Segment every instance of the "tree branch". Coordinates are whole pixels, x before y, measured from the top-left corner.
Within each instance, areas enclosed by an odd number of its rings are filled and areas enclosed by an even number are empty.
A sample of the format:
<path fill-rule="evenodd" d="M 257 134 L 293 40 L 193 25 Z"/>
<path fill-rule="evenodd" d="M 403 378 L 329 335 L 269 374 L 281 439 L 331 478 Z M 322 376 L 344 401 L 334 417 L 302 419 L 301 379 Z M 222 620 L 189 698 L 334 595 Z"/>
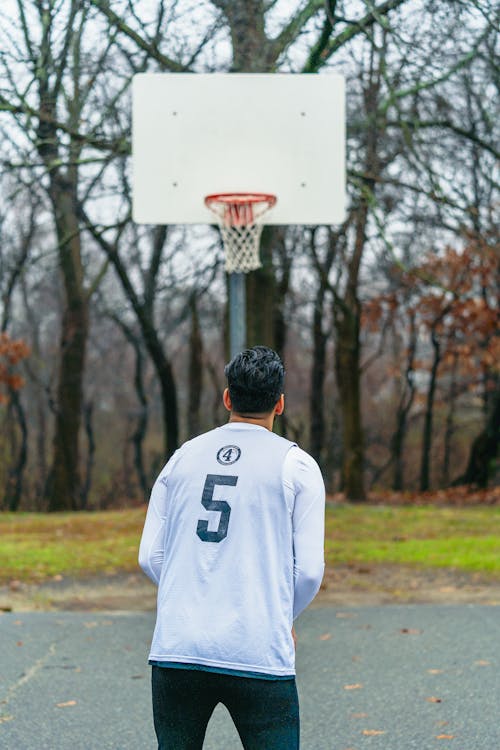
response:
<path fill-rule="evenodd" d="M 115 13 L 111 9 L 109 5 L 109 0 L 90 0 L 91 4 L 106 16 L 111 25 L 115 27 L 127 36 L 141 49 L 146 52 L 161 65 L 162 68 L 174 72 L 190 72 L 186 66 L 162 54 L 158 49 L 155 42 L 149 42 L 144 39 L 129 26 Z"/>
<path fill-rule="evenodd" d="M 329 45 L 325 47 L 321 55 L 323 62 L 326 62 L 336 51 L 361 33 L 365 33 L 368 29 L 376 23 L 380 23 L 382 18 L 390 12 L 409 0 L 387 0 L 368 12 L 367 14 L 355 22 L 332 39 Z M 311 72 L 310 70 L 304 69 L 304 72 Z"/>
<path fill-rule="evenodd" d="M 291 20 L 288 25 L 284 28 L 276 39 L 271 42 L 272 46 L 274 59 L 277 60 L 287 48 L 291 44 L 295 41 L 300 31 L 309 20 L 321 10 L 324 9 L 324 0 L 310 0 Z"/>
<path fill-rule="evenodd" d="M 35 118 L 52 126 L 56 129 L 61 131 L 69 135 L 76 141 L 85 143 L 85 144 L 98 150 L 110 151 L 118 155 L 129 155 L 131 150 L 130 142 L 123 136 L 111 141 L 108 141 L 75 131 L 70 127 L 64 123 L 56 119 L 46 112 L 38 110 L 32 107 L 25 102 L 18 104 L 12 104 L 0 93 L 0 112 L 8 112 L 14 115 L 19 114 L 23 114 L 30 118 Z"/>
<path fill-rule="evenodd" d="M 478 137 L 472 129 L 467 130 L 456 125 L 448 119 L 443 120 L 431 120 L 427 121 L 417 120 L 405 120 L 387 121 L 387 127 L 404 127 L 410 130 L 417 131 L 421 129 L 438 128 L 450 130 L 460 136 L 476 144 L 493 155 L 496 159 L 500 159 L 500 151 L 496 150 L 493 145 Z"/>

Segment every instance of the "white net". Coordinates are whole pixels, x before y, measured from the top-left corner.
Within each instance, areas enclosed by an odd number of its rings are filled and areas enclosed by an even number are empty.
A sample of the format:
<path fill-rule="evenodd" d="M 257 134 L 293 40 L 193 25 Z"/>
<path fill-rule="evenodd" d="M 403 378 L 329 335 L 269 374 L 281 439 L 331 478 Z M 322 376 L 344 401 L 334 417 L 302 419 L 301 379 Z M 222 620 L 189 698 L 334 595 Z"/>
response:
<path fill-rule="evenodd" d="M 225 251 L 225 270 L 229 273 L 241 272 L 246 273 L 261 267 L 259 253 L 260 239 L 262 231 L 262 217 L 274 204 L 276 200 L 274 196 L 269 196 L 248 194 L 228 195 L 219 196 L 209 196 L 206 200 L 207 205 L 217 217 Z"/>
<path fill-rule="evenodd" d="M 225 269 L 227 273 L 240 272 L 246 273 L 261 267 L 259 253 L 260 239 L 262 231 L 262 224 L 252 224 L 240 226 L 227 226 L 223 221 L 219 224 L 225 251 Z"/>

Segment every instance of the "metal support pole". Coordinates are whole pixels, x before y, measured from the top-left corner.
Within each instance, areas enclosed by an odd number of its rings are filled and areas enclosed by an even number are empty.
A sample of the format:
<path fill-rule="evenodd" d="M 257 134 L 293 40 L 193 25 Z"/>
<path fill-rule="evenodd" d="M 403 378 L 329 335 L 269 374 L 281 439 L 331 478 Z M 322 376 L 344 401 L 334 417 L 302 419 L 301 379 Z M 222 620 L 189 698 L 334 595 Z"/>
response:
<path fill-rule="evenodd" d="M 242 350 L 246 348 L 246 295 L 245 274 L 237 272 L 229 274 L 229 318 L 230 340 L 230 355 L 231 359 Z"/>

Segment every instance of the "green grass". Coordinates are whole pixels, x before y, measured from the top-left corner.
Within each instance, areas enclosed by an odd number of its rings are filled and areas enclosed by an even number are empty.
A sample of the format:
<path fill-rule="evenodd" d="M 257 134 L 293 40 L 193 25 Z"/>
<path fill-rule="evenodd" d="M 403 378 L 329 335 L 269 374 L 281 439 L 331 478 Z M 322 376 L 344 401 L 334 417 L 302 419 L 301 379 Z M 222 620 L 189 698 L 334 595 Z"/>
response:
<path fill-rule="evenodd" d="M 13 580 L 36 581 L 60 575 L 81 577 L 100 573 L 111 574 L 118 572 L 137 570 L 137 557 L 139 540 L 145 515 L 144 509 L 94 513 L 22 514 L 0 514 L 0 583 Z"/>
<path fill-rule="evenodd" d="M 471 507 L 449 508 L 430 506 L 417 506 L 391 507 L 385 506 L 341 505 L 328 507 L 326 526 L 326 555 L 328 563 L 385 563 L 412 565 L 421 569 L 438 567 L 492 574 L 496 578 L 500 578 L 500 507 Z"/>
<path fill-rule="evenodd" d="M 326 555 L 328 564 L 395 564 L 410 565 L 420 569 L 438 567 L 484 573 L 500 581 L 500 507 L 471 507 L 449 508 L 429 506 L 407 506 L 401 507 L 350 505 L 331 505 L 327 507 L 326 528 Z M 29 514 L 0 514 L 0 584 L 13 580 L 40 581 L 57 575 L 81 577 L 97 574 L 137 570 L 137 551 L 145 513 L 144 508 L 98 513 Z"/>

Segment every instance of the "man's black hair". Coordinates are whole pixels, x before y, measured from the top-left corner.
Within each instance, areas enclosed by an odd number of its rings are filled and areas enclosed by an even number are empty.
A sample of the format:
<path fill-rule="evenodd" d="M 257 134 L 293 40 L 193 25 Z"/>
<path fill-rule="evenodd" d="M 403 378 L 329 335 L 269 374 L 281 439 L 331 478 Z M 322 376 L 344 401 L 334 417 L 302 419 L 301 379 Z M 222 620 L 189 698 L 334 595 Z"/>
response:
<path fill-rule="evenodd" d="M 224 370 L 228 383 L 228 388 L 233 411 L 239 414 L 249 414 L 268 413 L 272 411 L 283 392 L 285 370 L 279 355 L 273 350 L 264 346 L 256 346 L 238 353 L 226 366 Z"/>

